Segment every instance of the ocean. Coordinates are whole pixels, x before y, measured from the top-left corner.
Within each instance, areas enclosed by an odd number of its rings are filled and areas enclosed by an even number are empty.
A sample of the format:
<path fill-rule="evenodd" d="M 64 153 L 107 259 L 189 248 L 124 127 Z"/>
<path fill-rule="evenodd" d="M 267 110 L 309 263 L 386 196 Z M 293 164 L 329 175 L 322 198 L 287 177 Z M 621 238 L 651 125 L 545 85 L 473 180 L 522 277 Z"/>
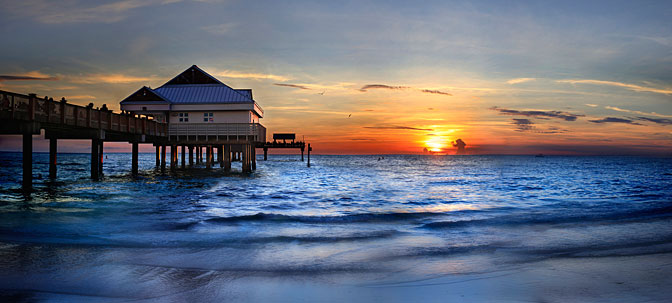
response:
<path fill-rule="evenodd" d="M 0 300 L 36 302 L 239 302 L 306 302 L 515 301 L 550 302 L 575 301 L 665 301 L 669 299 L 672 280 L 672 158 L 628 157 L 370 155 L 346 156 L 312 155 L 310 168 L 296 155 L 269 155 L 269 161 L 258 160 L 255 173 L 241 175 L 238 161 L 229 175 L 219 168 L 195 167 L 162 173 L 154 168 L 154 154 L 140 154 L 140 177 L 130 176 L 130 154 L 105 154 L 103 181 L 89 180 L 89 154 L 59 154 L 58 179 L 48 180 L 48 154 L 34 154 L 34 192 L 28 197 L 21 192 L 21 153 L 0 153 Z"/>

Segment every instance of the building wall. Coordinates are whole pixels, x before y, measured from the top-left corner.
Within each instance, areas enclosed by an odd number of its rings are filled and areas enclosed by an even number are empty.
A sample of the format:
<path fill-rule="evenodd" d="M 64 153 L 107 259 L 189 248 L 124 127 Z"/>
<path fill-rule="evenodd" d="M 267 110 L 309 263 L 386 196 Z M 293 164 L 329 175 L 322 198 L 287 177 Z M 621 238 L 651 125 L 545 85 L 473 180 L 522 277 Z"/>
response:
<path fill-rule="evenodd" d="M 183 123 L 259 123 L 259 117 L 251 111 L 174 111 L 170 113 L 170 123 L 180 124 Z M 186 112 L 189 116 L 185 116 Z M 188 117 L 188 121 L 184 120 Z M 203 120 L 207 118 L 207 122 Z M 181 113 L 183 117 L 180 117 Z M 203 115 L 207 113 L 207 116 Z M 182 121 L 179 119 L 182 118 Z"/>

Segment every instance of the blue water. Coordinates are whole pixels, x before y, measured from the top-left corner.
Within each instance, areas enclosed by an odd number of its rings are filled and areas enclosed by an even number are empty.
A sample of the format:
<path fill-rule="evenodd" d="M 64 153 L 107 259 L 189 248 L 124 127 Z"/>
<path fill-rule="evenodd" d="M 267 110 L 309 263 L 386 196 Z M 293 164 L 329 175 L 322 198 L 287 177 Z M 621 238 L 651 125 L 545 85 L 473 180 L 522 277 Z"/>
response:
<path fill-rule="evenodd" d="M 545 259 L 648 255 L 672 252 L 672 158 L 631 157 L 423 156 L 350 156 L 312 156 L 310 169 L 297 156 L 271 155 L 268 161 L 257 161 L 258 169 L 252 174 L 240 174 L 240 163 L 234 163 L 232 173 L 201 167 L 162 172 L 154 169 L 154 154 L 140 154 L 140 177 L 130 177 L 130 154 L 106 154 L 103 181 L 90 181 L 88 154 L 59 154 L 59 178 L 48 181 L 48 154 L 34 154 L 34 192 L 27 196 L 20 191 L 21 153 L 0 153 L 0 290 L 15 299 L 57 301 L 121 301 L 144 300 L 193 301 L 251 300 L 268 297 L 250 297 L 249 289 L 268 294 L 280 292 L 287 281 L 362 288 L 455 275 L 496 272 Z M 241 286 L 242 281 L 252 281 L 253 288 Z"/>

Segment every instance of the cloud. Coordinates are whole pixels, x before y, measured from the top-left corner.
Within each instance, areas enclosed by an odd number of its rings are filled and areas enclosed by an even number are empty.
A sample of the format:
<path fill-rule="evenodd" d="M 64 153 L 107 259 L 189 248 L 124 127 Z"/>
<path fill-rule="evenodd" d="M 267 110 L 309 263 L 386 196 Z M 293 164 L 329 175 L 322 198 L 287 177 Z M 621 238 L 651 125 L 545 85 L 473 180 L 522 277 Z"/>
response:
<path fill-rule="evenodd" d="M 85 6 L 92 2 L 84 1 L 78 1 L 60 2 L 45 0 L 26 0 L 22 1 L 7 1 L 5 9 L 19 15 L 29 16 L 42 23 L 52 24 L 75 23 L 112 23 L 126 19 L 128 11 L 147 6 L 168 4 L 170 3 L 179 2 L 179 0 L 126 0 L 118 1 L 92 6 Z"/>
<path fill-rule="evenodd" d="M 667 125 L 672 125 L 672 119 L 658 118 L 639 117 L 635 118 L 642 121 L 644 121 L 653 122 L 658 124 Z"/>
<path fill-rule="evenodd" d="M 589 120 L 590 122 L 595 123 L 618 123 L 636 125 L 643 125 L 638 123 L 631 120 L 621 118 L 611 117 L 606 117 L 601 119 L 595 120 Z"/>
<path fill-rule="evenodd" d="M 506 83 L 511 84 L 517 84 L 527 82 L 534 81 L 537 79 L 535 78 L 514 78 L 516 79 L 511 79 L 507 81 L 506 82 Z"/>
<path fill-rule="evenodd" d="M 201 29 L 209 33 L 216 35 L 225 35 L 230 33 L 235 29 L 237 25 L 234 23 L 223 23 L 225 24 L 220 24 L 201 27 Z"/>
<path fill-rule="evenodd" d="M 541 129 L 535 126 L 534 122 L 528 119 L 520 119 L 514 118 L 512 124 L 516 126 L 516 131 L 521 132 L 532 132 L 537 133 L 548 134 L 563 133 L 568 131 L 566 130 L 560 129 L 556 127 L 551 126 L 545 129 Z"/>
<path fill-rule="evenodd" d="M 417 90 L 424 93 L 434 94 L 438 94 L 443 95 L 452 96 L 452 94 L 438 90 L 426 89 L 421 89 L 415 88 L 408 86 L 394 86 L 382 84 L 367 84 L 369 85 L 365 85 L 359 89 L 360 91 L 365 92 L 370 89 L 377 89 L 400 90 L 409 90 L 407 89 Z"/>
<path fill-rule="evenodd" d="M 311 89 L 307 87 L 302 85 L 294 84 L 278 83 L 274 83 L 273 85 L 285 87 L 296 88 L 304 90 L 308 90 Z"/>
<path fill-rule="evenodd" d="M 404 126 L 396 126 L 392 125 L 394 126 L 366 126 L 362 128 L 373 129 L 389 129 L 406 130 L 410 130 L 429 131 L 433 131 L 433 129 L 421 128 L 412 127 Z"/>
<path fill-rule="evenodd" d="M 633 110 L 624 109 L 616 107 L 610 106 L 605 106 L 606 109 L 614 110 L 615 111 L 632 113 L 636 114 L 653 116 L 670 118 L 671 117 L 672 117 L 671 115 L 667 115 L 659 114 L 655 112 L 650 112 L 650 113 Z"/>
<path fill-rule="evenodd" d="M 592 107 L 595 108 L 593 107 L 598 107 L 598 105 L 596 104 L 585 104 L 587 106 Z"/>
<path fill-rule="evenodd" d="M 365 92 L 369 89 L 382 89 L 397 90 L 401 90 L 408 89 L 411 87 L 405 86 L 393 86 L 381 84 L 367 84 L 369 85 L 364 85 L 361 89 L 360 87 L 360 91 Z"/>
<path fill-rule="evenodd" d="M 527 119 L 515 119 L 514 117 L 512 124 L 516 126 L 518 132 L 519 131 L 529 131 L 533 129 L 534 129 L 534 124 L 531 120 Z"/>
<path fill-rule="evenodd" d="M 543 111 L 539 110 L 523 111 L 510 109 L 500 108 L 496 106 L 489 109 L 493 110 L 500 111 L 500 114 L 511 115 L 516 115 L 532 117 L 543 118 L 555 118 L 567 121 L 575 121 L 578 117 L 582 117 L 585 115 L 573 114 L 568 112 L 558 111 Z"/>
<path fill-rule="evenodd" d="M 95 96 L 87 95 L 72 95 L 67 97 L 68 100 L 73 100 L 90 99 L 96 99 L 96 97 Z"/>
<path fill-rule="evenodd" d="M 290 78 L 283 76 L 271 74 L 255 73 L 243 72 L 228 70 L 223 71 L 214 73 L 214 75 L 223 77 L 232 78 L 241 78 L 254 79 L 258 80 L 259 79 L 267 79 L 284 82 L 285 81 L 291 80 Z"/>
<path fill-rule="evenodd" d="M 626 88 L 626 89 L 638 92 L 650 92 L 669 95 L 672 94 L 672 89 L 660 89 L 640 86 L 638 85 L 618 82 L 610 81 L 597 80 L 585 79 L 566 79 L 564 80 L 556 80 L 560 83 L 581 84 L 605 85 Z"/>
<path fill-rule="evenodd" d="M 420 91 L 424 93 L 437 94 L 451 96 L 452 96 L 452 94 L 445 92 L 437 90 L 423 89 Z"/>
<path fill-rule="evenodd" d="M 58 80 L 58 78 L 56 77 L 40 77 L 28 76 L 8 75 L 0 75 L 0 82 L 5 81 L 36 81 L 34 80 L 41 81 L 51 81 Z"/>

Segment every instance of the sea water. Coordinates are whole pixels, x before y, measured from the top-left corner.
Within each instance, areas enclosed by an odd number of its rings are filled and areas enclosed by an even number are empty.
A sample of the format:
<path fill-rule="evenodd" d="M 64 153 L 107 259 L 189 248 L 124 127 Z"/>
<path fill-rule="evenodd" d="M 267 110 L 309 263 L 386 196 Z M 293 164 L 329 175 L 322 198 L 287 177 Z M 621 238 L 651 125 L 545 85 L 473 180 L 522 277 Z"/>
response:
<path fill-rule="evenodd" d="M 435 279 L 465 275 L 497 275 L 529 263 L 556 258 L 597 258 L 615 256 L 655 255 L 672 251 L 672 159 L 643 157 L 479 156 L 388 155 L 364 156 L 312 156 L 310 169 L 297 155 L 270 155 L 268 161 L 258 160 L 255 173 L 240 174 L 240 163 L 233 163 L 233 173 L 199 167 L 161 171 L 154 168 L 154 154 L 140 154 L 140 174 L 136 179 L 130 175 L 130 154 L 105 154 L 102 182 L 90 181 L 89 154 L 59 154 L 58 179 L 48 180 L 48 154 L 34 154 L 34 190 L 29 196 L 21 192 L 21 153 L 0 153 L 0 292 L 10 300 L 81 301 L 274 301 L 405 300 L 403 287 L 416 288 L 432 284 Z M 385 287 L 401 287 L 394 297 L 386 295 Z"/>

